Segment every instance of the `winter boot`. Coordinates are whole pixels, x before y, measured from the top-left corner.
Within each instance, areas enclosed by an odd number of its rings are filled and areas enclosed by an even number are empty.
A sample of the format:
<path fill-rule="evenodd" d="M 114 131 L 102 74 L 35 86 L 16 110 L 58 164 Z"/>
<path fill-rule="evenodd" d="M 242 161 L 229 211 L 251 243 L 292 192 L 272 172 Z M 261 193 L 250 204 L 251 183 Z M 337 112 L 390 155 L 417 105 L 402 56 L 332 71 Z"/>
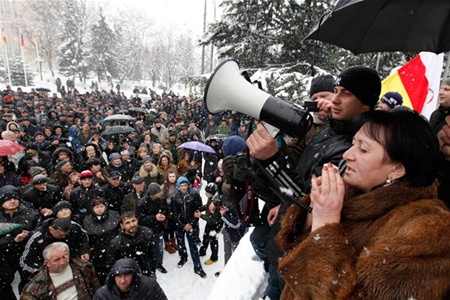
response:
<path fill-rule="evenodd" d="M 179 248 L 176 241 L 176 237 L 175 239 L 174 237 L 170 239 L 170 243 L 173 248 L 177 251 L 179 250 Z"/>
<path fill-rule="evenodd" d="M 169 251 L 169 254 L 172 254 L 176 252 L 176 250 L 172 245 L 170 242 L 166 242 L 165 245 L 165 249 L 168 253 Z"/>

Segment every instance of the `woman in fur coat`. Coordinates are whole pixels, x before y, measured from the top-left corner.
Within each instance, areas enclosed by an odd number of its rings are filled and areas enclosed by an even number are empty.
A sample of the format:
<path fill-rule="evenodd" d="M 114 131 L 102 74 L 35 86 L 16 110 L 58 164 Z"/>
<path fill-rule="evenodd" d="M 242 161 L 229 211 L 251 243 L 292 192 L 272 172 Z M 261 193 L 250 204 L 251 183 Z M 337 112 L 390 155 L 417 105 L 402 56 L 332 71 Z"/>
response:
<path fill-rule="evenodd" d="M 286 282 L 281 299 L 443 299 L 450 294 L 450 214 L 444 203 L 438 199 L 435 181 L 438 169 L 439 149 L 438 143 L 428 123 L 416 113 L 405 111 L 389 112 L 373 111 L 361 115 L 358 123 L 361 127 L 353 139 L 353 146 L 342 155 L 348 164 L 343 179 L 332 164 L 324 165 L 321 177 L 312 177 L 312 193 L 302 200 L 312 208 L 311 214 L 293 204 L 284 216 L 281 230 L 277 236 L 277 241 L 286 254 L 280 261 L 278 270 Z"/>

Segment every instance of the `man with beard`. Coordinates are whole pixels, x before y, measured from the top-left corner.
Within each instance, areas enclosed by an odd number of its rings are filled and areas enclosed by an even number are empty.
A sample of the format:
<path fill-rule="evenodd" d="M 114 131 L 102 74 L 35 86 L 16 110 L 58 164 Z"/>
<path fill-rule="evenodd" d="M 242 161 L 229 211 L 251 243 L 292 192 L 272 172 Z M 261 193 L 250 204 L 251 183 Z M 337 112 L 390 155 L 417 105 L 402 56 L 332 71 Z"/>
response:
<path fill-rule="evenodd" d="M 25 156 L 24 156 L 19 160 L 18 167 L 18 174 L 22 174 L 26 173 L 27 169 L 26 166 L 27 166 L 27 162 L 28 160 L 32 160 L 36 162 L 37 166 L 45 168 L 48 172 L 48 173 L 52 173 L 51 166 L 51 158 L 40 151 L 38 149 L 37 145 L 33 144 L 27 144 L 25 152 Z"/>
<path fill-rule="evenodd" d="M 153 231 L 147 227 L 139 226 L 137 217 L 134 212 L 127 212 L 123 214 L 122 213 L 120 222 L 121 230 L 117 236 L 110 242 L 106 257 L 107 265 L 112 266 L 117 259 L 126 258 L 133 258 L 141 268 L 144 275 L 152 277 L 155 277 L 156 263 L 156 250 Z"/>

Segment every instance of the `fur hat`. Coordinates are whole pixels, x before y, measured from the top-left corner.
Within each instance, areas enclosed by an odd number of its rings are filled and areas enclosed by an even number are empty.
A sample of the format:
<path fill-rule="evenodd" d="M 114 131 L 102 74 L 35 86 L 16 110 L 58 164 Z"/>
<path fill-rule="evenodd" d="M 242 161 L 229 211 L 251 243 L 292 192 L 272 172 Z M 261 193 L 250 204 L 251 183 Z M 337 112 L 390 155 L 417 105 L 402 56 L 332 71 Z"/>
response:
<path fill-rule="evenodd" d="M 401 94 L 400 94 L 396 92 L 388 92 L 382 96 L 381 101 L 391 108 L 392 109 L 397 106 L 401 106 L 403 102 L 403 98 L 402 98 Z"/>
<path fill-rule="evenodd" d="M 315 77 L 311 80 L 311 84 L 309 94 L 310 97 L 316 93 L 323 92 L 334 92 L 334 84 L 335 80 L 333 76 L 331 75 L 320 75 Z"/>
<path fill-rule="evenodd" d="M 379 75 L 376 70 L 368 67 L 360 66 L 355 66 L 347 69 L 342 72 L 336 79 L 334 86 L 341 86 L 348 90 L 360 100 L 364 104 L 368 106 L 372 109 L 375 107 L 378 101 L 381 90 L 381 81 Z"/>
<path fill-rule="evenodd" d="M 229 136 L 223 141 L 223 145 L 222 148 L 224 156 L 235 155 L 240 152 L 242 152 L 247 148 L 245 140 L 241 137 L 237 136 Z"/>

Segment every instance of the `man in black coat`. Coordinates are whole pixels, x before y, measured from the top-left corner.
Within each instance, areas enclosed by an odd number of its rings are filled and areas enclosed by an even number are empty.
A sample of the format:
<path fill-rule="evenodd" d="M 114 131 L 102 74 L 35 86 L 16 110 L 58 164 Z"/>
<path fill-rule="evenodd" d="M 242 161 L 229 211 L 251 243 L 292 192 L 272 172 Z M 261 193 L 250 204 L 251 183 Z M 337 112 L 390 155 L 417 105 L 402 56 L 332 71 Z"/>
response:
<path fill-rule="evenodd" d="M 80 173 L 80 186 L 76 187 L 70 194 L 70 201 L 69 201 L 74 209 L 75 214 L 78 214 L 81 220 L 82 220 L 88 215 L 92 212 L 91 202 L 95 197 L 104 195 L 101 189 L 93 183 L 93 178 L 94 176 L 92 172 L 86 170 Z"/>
<path fill-rule="evenodd" d="M 122 174 L 117 171 L 112 171 L 108 177 L 108 183 L 102 187 L 104 193 L 105 199 L 107 199 L 109 203 L 109 209 L 119 212 L 122 205 L 123 200 L 126 194 L 130 193 L 132 191 L 132 187 L 130 183 L 126 182 L 122 182 Z"/>
<path fill-rule="evenodd" d="M 143 299 L 166 300 L 167 298 L 163 290 L 154 278 L 149 277 L 142 275 L 142 271 L 136 261 L 130 258 L 124 258 L 115 262 L 108 275 L 105 285 L 98 289 L 93 299 L 98 300 L 134 299 Z"/>
<path fill-rule="evenodd" d="M 31 203 L 33 208 L 38 210 L 43 221 L 48 218 L 53 214 L 52 207 L 62 199 L 60 188 L 58 186 L 52 185 L 47 183 L 48 178 L 46 176 L 38 174 L 39 175 L 34 176 L 32 182 L 33 188 L 28 189 L 24 194 L 24 199 L 27 203 Z"/>
<path fill-rule="evenodd" d="M 122 213 L 120 222 L 121 230 L 117 236 L 110 242 L 106 257 L 107 265 L 112 266 L 117 259 L 124 258 L 133 258 L 140 266 L 144 275 L 155 277 L 156 263 L 156 252 L 154 240 L 154 235 L 152 230 L 146 227 L 138 225 L 138 220 L 135 213 L 131 212 L 127 212 L 123 214 Z"/>
<path fill-rule="evenodd" d="M 141 225 L 151 228 L 153 230 L 155 239 L 157 262 L 157 269 L 162 273 L 167 273 L 167 270 L 163 266 L 164 242 L 164 230 L 167 218 L 168 218 L 168 209 L 166 200 L 162 197 L 162 193 L 160 185 L 156 183 L 151 183 L 148 188 L 147 192 L 147 196 L 140 199 L 137 208 L 137 214 Z"/>
<path fill-rule="evenodd" d="M 27 171 L 27 162 L 28 160 L 32 160 L 36 162 L 38 167 L 42 167 L 46 169 L 48 173 L 52 173 L 51 159 L 50 157 L 44 154 L 40 151 L 38 150 L 38 146 L 35 144 L 27 144 L 25 152 L 25 156 L 24 156 L 19 160 L 18 167 L 18 174 L 25 174 Z"/>

